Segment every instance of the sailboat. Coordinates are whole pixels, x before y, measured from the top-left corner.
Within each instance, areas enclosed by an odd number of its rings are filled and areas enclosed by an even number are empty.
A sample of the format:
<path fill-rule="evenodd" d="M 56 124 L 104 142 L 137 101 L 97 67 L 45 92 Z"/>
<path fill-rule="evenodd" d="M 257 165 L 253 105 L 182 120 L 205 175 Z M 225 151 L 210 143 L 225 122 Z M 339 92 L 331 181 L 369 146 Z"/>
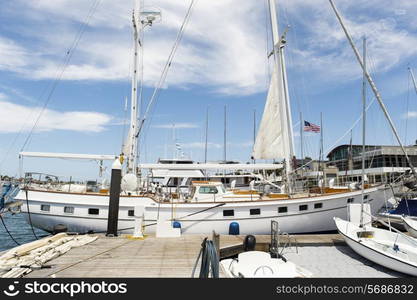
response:
<path fill-rule="evenodd" d="M 349 204 L 349 221 L 335 217 L 334 221 L 340 234 L 341 234 L 345 241 L 355 252 L 369 260 L 393 270 L 414 276 L 417 276 L 417 240 L 402 233 L 381 220 L 373 217 L 369 204 L 364 202 L 362 197 L 361 204 Z M 361 59 L 350 35 L 347 30 L 337 9 L 332 0 L 329 0 L 332 7 L 363 71 L 363 151 L 365 147 L 365 123 L 366 101 L 366 81 L 368 81 L 380 105 L 388 120 L 392 130 L 404 152 L 413 173 L 415 172 L 413 166 L 410 162 L 400 140 L 395 127 L 387 111 L 380 95 L 373 81 L 366 68 L 366 41 L 364 38 L 364 52 Z M 387 229 L 377 228 L 371 225 L 374 219 L 389 227 Z M 364 174 L 365 163 L 364 165 L 365 150 L 362 153 L 362 174 Z M 362 181 L 362 192 L 364 189 L 364 184 Z"/>
<path fill-rule="evenodd" d="M 284 158 L 284 185 L 279 193 L 260 192 L 253 190 L 245 191 L 225 190 L 222 182 L 194 181 L 189 188 L 189 193 L 183 194 L 173 193 L 169 194 L 143 189 L 137 184 L 137 172 L 147 168 L 153 170 L 165 168 L 167 166 L 139 164 L 136 162 L 138 137 L 137 107 L 138 63 L 138 52 L 142 46 L 139 40 L 143 26 L 153 22 L 157 14 L 141 11 L 138 0 L 133 16 L 134 40 L 131 107 L 131 126 L 125 146 L 125 174 L 122 180 L 122 191 L 120 197 L 119 230 L 126 233 L 132 232 L 134 224 L 134 207 L 144 206 L 146 232 L 155 233 L 158 221 L 170 222 L 180 227 L 182 233 L 197 234 L 210 234 L 213 230 L 220 234 L 227 234 L 232 231 L 242 234 L 270 234 L 270 221 L 278 221 L 282 231 L 290 233 L 305 233 L 330 231 L 337 229 L 332 217 L 346 218 L 348 203 L 358 203 L 363 197 L 370 205 L 372 213 L 376 213 L 384 204 L 384 195 L 389 195 L 392 191 L 384 185 L 370 186 L 363 191 L 355 189 L 327 189 L 324 193 L 309 191 L 298 193 L 294 191 L 293 171 L 292 163 L 294 152 L 290 99 L 288 89 L 284 50 L 286 42 L 284 33 L 280 38 L 275 0 L 269 0 L 269 7 L 273 41 L 273 51 L 274 65 L 264 111 L 253 150 L 253 159 Z M 50 231 L 58 224 L 64 224 L 69 231 L 82 232 L 101 232 L 106 231 L 109 200 L 108 190 L 75 192 L 57 189 L 52 186 L 40 186 L 33 182 L 23 186 L 16 199 L 23 202 L 22 211 L 28 221 L 34 226 Z M 186 165 L 176 164 L 174 169 L 208 169 L 275 170 L 282 165 L 276 164 L 234 164 L 230 165 L 196 164 Z M 43 157 L 81 158 L 97 160 L 123 160 L 117 155 L 92 155 L 21 153 L 21 155 Z"/>

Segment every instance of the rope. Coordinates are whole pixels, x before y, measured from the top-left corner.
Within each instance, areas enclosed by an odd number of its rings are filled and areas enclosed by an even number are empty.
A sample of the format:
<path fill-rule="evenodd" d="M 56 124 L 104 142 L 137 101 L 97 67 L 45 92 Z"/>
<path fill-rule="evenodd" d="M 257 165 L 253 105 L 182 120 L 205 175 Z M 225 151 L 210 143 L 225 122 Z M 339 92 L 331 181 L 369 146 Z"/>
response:
<path fill-rule="evenodd" d="M 28 199 L 28 191 L 29 190 L 25 189 L 25 194 L 27 210 L 28 215 L 29 223 L 31 227 L 31 230 L 34 236 L 37 240 L 39 239 L 34 230 L 32 222 L 31 217 L 29 206 Z"/>
<path fill-rule="evenodd" d="M 16 241 L 14 237 L 13 237 L 11 233 L 8 229 L 1 214 L 0 213 L 0 218 L 3 225 L 6 231 L 9 236 L 16 244 L 16 245 L 20 245 L 20 243 Z"/>
<path fill-rule="evenodd" d="M 219 259 L 216 248 L 213 241 L 207 239 L 207 236 L 201 245 L 200 251 L 192 271 L 192 278 L 194 278 L 196 269 L 201 256 L 201 264 L 199 278 L 209 278 L 211 273 L 211 278 L 219 278 Z"/>

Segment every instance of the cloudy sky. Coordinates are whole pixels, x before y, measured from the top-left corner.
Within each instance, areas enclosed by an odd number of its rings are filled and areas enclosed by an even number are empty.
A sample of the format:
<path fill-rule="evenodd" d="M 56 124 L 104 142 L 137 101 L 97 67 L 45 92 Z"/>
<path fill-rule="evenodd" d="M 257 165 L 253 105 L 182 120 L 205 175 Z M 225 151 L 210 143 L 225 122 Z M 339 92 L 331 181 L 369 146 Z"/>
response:
<path fill-rule="evenodd" d="M 133 0 L 29 0 L 0 0 L 0 173 L 15 175 L 19 171 L 18 151 L 34 151 L 109 154 L 119 153 L 126 130 L 125 98 L 129 97 L 132 37 L 131 20 Z M 201 161 L 204 157 L 205 110 L 209 109 L 209 160 L 223 159 L 223 109 L 227 106 L 227 158 L 245 162 L 249 160 L 253 141 L 253 117 L 255 112 L 257 124 L 261 119 L 270 73 L 270 63 L 267 58 L 271 48 L 269 23 L 265 0 L 197 0 L 196 4 L 162 91 L 146 125 L 140 144 L 142 162 L 154 162 L 161 157 L 173 157 L 176 139 L 186 156 Z M 288 26 L 286 53 L 296 146 L 299 152 L 299 113 L 309 122 L 318 123 L 323 112 L 324 150 L 343 143 L 349 143 L 350 129 L 353 125 L 353 142 L 360 143 L 360 128 L 357 121 L 361 111 L 361 71 L 327 0 L 278 0 L 280 31 Z M 363 36 L 368 37 L 368 65 L 403 139 L 410 145 L 417 137 L 417 99 L 406 67 L 417 68 L 417 6 L 412 1 L 366 0 L 335 0 L 358 47 Z M 156 10 L 162 13 L 162 21 L 145 30 L 144 49 L 144 108 L 160 75 L 191 0 L 145 0 L 145 10 Z M 40 171 L 68 175 L 97 177 L 97 169 L 93 163 L 75 163 L 61 160 L 29 159 L 23 161 L 24 171 Z M 375 101 L 368 110 L 367 140 L 371 144 L 396 144 Z M 318 134 L 308 134 L 305 139 L 305 153 L 316 158 L 320 147 Z M 369 89 L 367 102 L 372 103 L 373 98 Z"/>

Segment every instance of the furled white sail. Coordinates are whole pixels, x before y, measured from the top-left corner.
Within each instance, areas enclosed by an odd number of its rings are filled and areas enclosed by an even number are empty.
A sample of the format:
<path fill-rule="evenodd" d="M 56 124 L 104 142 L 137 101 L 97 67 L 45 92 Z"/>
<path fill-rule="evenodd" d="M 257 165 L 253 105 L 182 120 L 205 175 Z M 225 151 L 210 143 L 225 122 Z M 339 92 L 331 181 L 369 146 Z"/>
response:
<path fill-rule="evenodd" d="M 276 66 L 271 76 L 271 80 L 263 115 L 257 135 L 252 155 L 254 159 L 267 159 L 288 158 L 289 154 L 289 140 L 287 127 L 287 117 L 285 96 L 283 86 L 279 87 L 278 84 L 282 82 L 282 72 L 278 72 Z"/>

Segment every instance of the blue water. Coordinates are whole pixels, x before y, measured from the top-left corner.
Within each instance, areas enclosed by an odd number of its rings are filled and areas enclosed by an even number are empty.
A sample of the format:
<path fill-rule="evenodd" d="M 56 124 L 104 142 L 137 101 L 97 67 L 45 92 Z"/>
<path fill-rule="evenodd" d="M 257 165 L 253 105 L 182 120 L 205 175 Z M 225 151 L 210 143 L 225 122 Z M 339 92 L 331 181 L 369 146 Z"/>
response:
<path fill-rule="evenodd" d="M 9 213 L 3 215 L 3 219 L 8 229 L 13 236 L 16 241 L 20 243 L 25 243 L 30 242 L 36 239 L 29 224 L 24 219 L 23 215 L 19 214 L 13 215 Z M 18 245 L 10 238 L 5 229 L 3 225 L 0 220 L 0 251 L 7 250 Z M 42 230 L 34 228 L 36 234 L 39 238 L 50 234 Z"/>

